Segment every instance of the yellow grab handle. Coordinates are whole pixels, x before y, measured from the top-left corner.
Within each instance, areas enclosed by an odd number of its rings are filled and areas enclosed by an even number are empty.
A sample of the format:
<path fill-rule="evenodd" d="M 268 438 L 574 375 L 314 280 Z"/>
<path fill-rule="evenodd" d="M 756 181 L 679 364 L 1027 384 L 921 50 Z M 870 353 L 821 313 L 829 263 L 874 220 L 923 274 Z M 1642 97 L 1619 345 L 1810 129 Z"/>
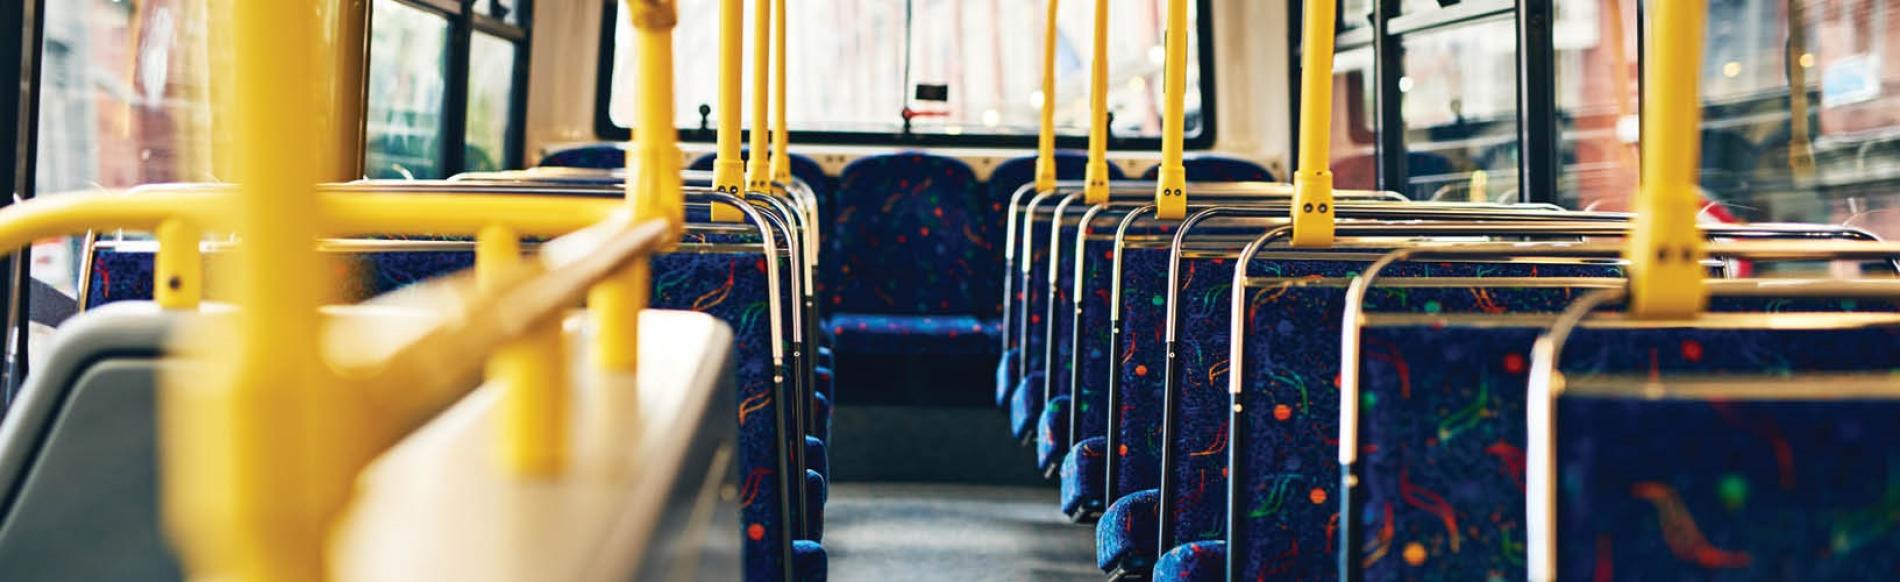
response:
<path fill-rule="evenodd" d="M 1697 223 L 1699 197 L 1697 187 L 1701 114 L 1699 85 L 1706 15 L 1705 2 L 1656 2 L 1654 29 L 1671 33 L 1652 35 L 1654 64 L 1645 68 L 1642 160 L 1641 183 L 1635 205 L 1636 219 L 1625 253 L 1630 265 L 1630 314 L 1645 319 L 1692 317 L 1703 309 L 1707 300 L 1705 274 L 1700 264 L 1705 255 L 1702 235 Z"/>
<path fill-rule="evenodd" d="M 1035 191 L 1046 192 L 1055 189 L 1058 176 L 1058 171 L 1055 155 L 1056 134 L 1055 123 L 1055 92 L 1056 88 L 1055 67 L 1058 27 L 1058 14 L 1059 0 L 1047 0 L 1042 67 L 1043 73 L 1040 104 L 1041 124 L 1038 140 L 1038 154 L 1035 177 Z"/>
<path fill-rule="evenodd" d="M 1109 195 L 1109 176 L 1106 154 L 1108 136 L 1107 85 L 1108 65 L 1107 60 L 1108 0 L 1095 0 L 1093 49 L 1091 67 L 1091 95 L 1089 151 L 1085 175 L 1085 202 L 1092 205 L 1107 203 Z"/>
<path fill-rule="evenodd" d="M 1304 46 L 1301 82 L 1299 141 L 1300 168 L 1295 171 L 1291 245 L 1298 247 L 1328 247 L 1333 241 L 1335 228 L 1333 177 L 1330 168 L 1330 142 L 1335 18 L 1336 6 L 1334 0 L 1305 0 L 1303 30 Z"/>
<path fill-rule="evenodd" d="M 1162 146 L 1162 160 L 1159 168 L 1156 189 L 1157 218 L 1164 220 L 1185 220 L 1187 207 L 1186 179 L 1183 158 L 1184 140 L 1186 64 L 1187 48 L 1187 0 L 1168 0 L 1167 26 L 1165 35 L 1164 104 Z"/>
<path fill-rule="evenodd" d="M 673 120 L 673 73 L 672 32 L 678 21 L 675 0 L 626 0 L 639 45 L 638 84 L 640 110 L 629 158 L 628 194 L 635 220 L 666 219 L 672 240 L 677 240 L 684 228 L 684 201 L 681 189 L 680 156 Z M 594 323 L 593 366 L 600 371 L 631 374 L 637 371 L 638 316 L 647 306 L 651 283 L 649 258 L 641 257 L 615 278 L 596 286 L 589 294 L 588 303 Z"/>
<path fill-rule="evenodd" d="M 747 186 L 750 191 L 770 192 L 771 172 L 770 168 L 769 101 L 771 70 L 770 20 L 771 0 L 754 0 L 754 42 L 753 53 L 754 66 L 752 84 L 753 88 L 750 145 L 751 156 L 748 167 Z"/>
<path fill-rule="evenodd" d="M 741 135 L 743 130 L 741 115 L 744 31 L 743 26 L 744 0 L 720 0 L 720 59 L 718 107 L 717 154 L 714 164 L 713 186 L 715 190 L 742 197 L 745 184 L 745 163 L 741 156 Z M 743 213 L 726 205 L 713 204 L 710 217 L 717 222 L 738 222 L 744 219 Z"/>
<path fill-rule="evenodd" d="M 164 510 L 169 534 L 191 579 L 321 580 L 327 576 L 326 552 L 332 526 L 342 513 L 383 429 L 372 410 L 321 361 L 317 341 L 323 329 L 318 309 L 328 286 L 315 246 L 324 213 L 315 190 L 335 166 L 312 162 L 312 151 L 325 161 L 342 147 L 331 124 L 328 87 L 336 48 L 322 18 L 313 18 L 314 1 L 229 2 L 214 12 L 212 29 L 231 31 L 234 89 L 219 119 L 232 121 L 239 190 L 228 211 L 244 244 L 238 254 L 235 327 L 210 322 L 181 332 L 168 352 L 181 358 L 162 378 L 160 428 Z M 160 228 L 171 239 L 187 239 L 190 228 L 177 225 Z"/>
<path fill-rule="evenodd" d="M 773 79 L 772 83 L 773 133 L 773 154 L 771 158 L 771 179 L 777 183 L 788 183 L 792 180 L 787 109 L 787 60 L 786 47 L 787 11 L 786 0 L 773 0 Z"/>
<path fill-rule="evenodd" d="M 488 380 L 499 384 L 502 391 L 498 457 L 502 467 L 516 476 L 535 478 L 558 477 L 565 468 L 567 449 L 568 378 L 560 318 L 551 318 L 534 324 L 533 330 L 503 346 L 490 356 L 487 366 Z M 501 226 L 490 226 L 477 235 L 476 258 L 477 279 L 486 291 L 506 282 L 523 261 L 519 235 L 514 230 Z"/>
<path fill-rule="evenodd" d="M 203 294 L 203 261 L 200 244 L 203 234 L 203 230 L 180 219 L 170 219 L 161 223 L 155 232 L 159 245 L 154 267 L 155 287 L 154 300 L 161 308 L 186 310 L 198 308 Z"/>

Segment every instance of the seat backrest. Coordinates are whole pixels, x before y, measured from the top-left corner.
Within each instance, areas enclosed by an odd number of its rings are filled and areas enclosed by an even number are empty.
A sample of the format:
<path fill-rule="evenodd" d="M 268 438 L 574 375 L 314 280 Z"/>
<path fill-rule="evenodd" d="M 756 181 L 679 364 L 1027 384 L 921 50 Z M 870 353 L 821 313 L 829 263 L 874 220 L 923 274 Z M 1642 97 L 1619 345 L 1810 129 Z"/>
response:
<path fill-rule="evenodd" d="M 1006 203 L 1021 187 L 1034 181 L 1037 157 L 1032 155 L 1008 159 L 998 164 L 991 172 L 986 184 L 991 200 Z M 1058 180 L 1084 180 L 1087 161 L 1087 152 L 1071 150 L 1057 150 L 1055 154 Z M 1110 180 L 1120 180 L 1125 177 L 1119 166 L 1109 164 Z"/>
<path fill-rule="evenodd" d="M 737 391 L 741 473 L 744 481 L 740 502 L 747 580 L 779 579 L 787 566 L 781 559 L 795 535 L 792 524 L 796 518 L 789 510 L 802 487 L 804 470 L 786 459 L 793 453 L 786 444 L 790 431 L 786 416 L 795 410 L 780 403 L 791 402 L 786 387 L 774 378 L 783 375 L 771 328 L 772 296 L 764 257 L 757 253 L 677 252 L 654 256 L 653 308 L 691 310 L 714 316 L 732 327 Z"/>
<path fill-rule="evenodd" d="M 27 580 L 183 580 L 183 572 L 164 535 L 159 501 L 156 408 L 158 377 L 165 338 L 174 318 L 150 304 L 129 304 L 82 314 L 63 326 L 49 358 L 30 375 L 0 427 L 0 557 L 9 578 Z"/>
<path fill-rule="evenodd" d="M 836 188 L 837 180 L 825 172 L 823 166 L 809 157 L 795 152 L 790 154 L 791 165 L 790 170 L 793 176 L 807 185 L 820 202 L 830 202 Z M 687 169 L 697 171 L 711 171 L 717 158 L 717 154 L 707 154 L 694 159 Z M 749 159 L 749 147 L 742 147 L 741 154 L 742 159 Z M 820 209 L 822 213 L 831 204 L 821 204 Z M 547 163 L 544 159 L 543 165 L 556 165 Z"/>
<path fill-rule="evenodd" d="M 1263 166 L 1252 161 L 1220 155 L 1205 154 L 1184 158 L 1183 163 L 1187 180 L 1191 182 L 1268 182 L 1275 181 L 1273 174 Z M 1143 173 L 1141 180 L 1158 180 L 1159 165 L 1155 165 Z"/>
<path fill-rule="evenodd" d="M 1333 577 L 1337 557 L 1327 552 L 1287 552 L 1291 548 L 1337 547 L 1329 528 L 1337 526 L 1340 477 L 1335 448 L 1315 443 L 1338 443 L 1340 343 L 1346 280 L 1288 279 L 1282 283 L 1247 287 L 1246 316 L 1230 373 L 1241 374 L 1242 392 L 1231 398 L 1204 398 L 1207 388 L 1183 387 L 1182 407 L 1176 411 L 1185 431 L 1207 423 L 1209 415 L 1233 422 L 1233 482 L 1222 489 L 1238 496 L 1228 538 L 1237 550 L 1235 566 L 1247 578 L 1270 571 L 1299 576 Z M 1374 286 L 1366 298 L 1367 311 L 1421 313 L 1528 313 L 1561 309 L 1570 295 L 1564 288 L 1499 289 L 1422 286 Z M 1448 277 L 1605 277 L 1619 274 L 1614 267 L 1599 265 L 1448 262 L 1394 264 L 1381 276 L 1395 278 Z M 1227 518 L 1225 506 L 1210 507 L 1198 502 L 1183 506 L 1180 519 L 1198 523 Z M 1334 271 L 1333 277 L 1361 271 L 1367 264 L 1336 260 L 1317 267 Z M 1175 475 L 1193 467 L 1194 457 L 1185 457 L 1190 467 L 1168 469 Z M 1366 400 L 1361 406 L 1374 409 L 1386 402 Z M 1237 406 L 1241 414 L 1226 413 Z"/>
<path fill-rule="evenodd" d="M 1619 577 L 1657 579 L 1720 576 L 1741 579 L 1879 579 L 1900 566 L 1900 533 L 1893 530 L 1894 478 L 1900 467 L 1892 452 L 1900 445 L 1900 403 L 1892 393 L 1848 398 L 1776 397 L 1714 394 L 1652 399 L 1631 386 L 1612 393 L 1569 392 L 1555 402 L 1556 460 L 1566 484 L 1556 494 L 1557 569 L 1563 577 L 1600 575 L 1608 557 Z M 1591 374 L 1649 375 L 1649 371 L 1765 375 L 1861 371 L 1883 376 L 1900 364 L 1900 327 L 1884 326 L 1841 329 L 1722 329 L 1714 325 L 1641 330 L 1579 328 L 1570 338 L 1559 366 L 1578 381 Z M 1789 390 L 1820 388 L 1796 379 Z"/>
<path fill-rule="evenodd" d="M 863 157 L 845 168 L 839 184 L 837 218 L 825 240 L 828 254 L 822 261 L 828 274 L 832 308 L 838 312 L 902 314 L 958 314 L 996 317 L 1001 289 L 998 267 L 1002 262 L 1001 201 L 990 201 L 979 195 L 972 170 L 958 159 L 919 153 L 903 153 Z"/>

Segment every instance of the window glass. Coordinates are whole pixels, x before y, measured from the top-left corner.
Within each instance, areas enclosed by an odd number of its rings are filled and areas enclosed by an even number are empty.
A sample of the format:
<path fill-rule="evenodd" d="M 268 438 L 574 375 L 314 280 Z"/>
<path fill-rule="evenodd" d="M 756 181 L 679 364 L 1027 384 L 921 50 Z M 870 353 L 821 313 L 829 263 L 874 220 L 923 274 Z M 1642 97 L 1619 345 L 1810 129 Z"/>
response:
<path fill-rule="evenodd" d="M 1404 193 L 1416 200 L 1443 199 L 1463 200 L 1479 197 L 1467 189 L 1472 172 L 1483 169 L 1490 176 L 1489 187 L 1482 197 L 1488 200 L 1515 191 L 1517 160 L 1516 38 L 1514 20 L 1503 18 L 1463 26 L 1417 33 L 1403 38 L 1403 77 L 1399 80 L 1407 155 L 1408 181 Z"/>
<path fill-rule="evenodd" d="M 211 180 L 209 74 L 205 0 L 161 0 L 133 3 L 114 0 L 67 0 L 46 2 L 37 160 L 37 197 L 98 188 L 123 188 L 147 183 Z M 64 293 L 76 296 L 83 246 L 77 237 L 44 241 L 34 246 L 31 270 L 33 277 Z"/>
<path fill-rule="evenodd" d="M 471 38 L 465 150 L 465 166 L 467 171 L 493 171 L 509 168 L 512 155 L 508 141 L 511 127 L 516 57 L 516 45 L 504 39 L 477 32 Z"/>
<path fill-rule="evenodd" d="M 1774 2 L 1763 0 L 1717 0 L 1711 3 L 1704 81 L 1701 185 L 1716 207 L 1710 214 L 1719 219 L 1834 222 L 1861 226 L 1889 238 L 1900 235 L 1900 170 L 1900 68 L 1886 65 L 1900 62 L 1900 40 L 1888 38 L 1900 25 L 1900 0 L 1835 0 L 1827 2 Z"/>
<path fill-rule="evenodd" d="M 796 4 L 790 14 L 788 105 L 791 125 L 796 130 L 894 134 L 903 130 L 908 109 L 914 133 L 957 135 L 1035 135 L 1040 123 L 1041 54 L 1045 9 L 1041 3 L 994 0 L 819 0 Z M 1110 0 L 1110 104 L 1118 137 L 1158 137 L 1165 3 L 1148 0 Z M 717 45 L 717 0 L 680 0 L 681 27 L 675 31 L 676 121 L 681 128 L 714 127 L 717 119 L 701 119 L 700 106 L 713 106 L 717 91 Z M 1058 7 L 1057 122 L 1064 135 L 1086 135 L 1093 4 L 1066 1 Z M 634 115 L 632 27 L 617 11 L 609 117 L 619 127 L 628 127 Z M 1198 39 L 1190 25 L 1186 131 L 1191 137 L 1201 132 Z M 835 34 L 800 34 L 816 30 L 841 31 Z"/>
<path fill-rule="evenodd" d="M 1330 145 L 1335 187 L 1346 189 L 1376 189 L 1378 174 L 1376 155 L 1377 116 L 1374 67 L 1376 54 L 1371 46 L 1337 52 L 1334 61 L 1333 103 Z"/>
<path fill-rule="evenodd" d="M 366 174 L 374 178 L 443 178 L 443 120 L 449 23 L 441 16 L 391 0 L 376 0 L 372 8 L 371 39 L 367 117 Z"/>
<path fill-rule="evenodd" d="M 1342 31 L 1371 27 L 1375 4 L 1375 0 L 1340 0 L 1341 4 L 1337 15 L 1336 28 Z"/>
<path fill-rule="evenodd" d="M 1555 30 L 1557 108 L 1561 132 L 1560 155 L 1563 166 L 1556 201 L 1568 207 L 1607 210 L 1627 210 L 1627 200 L 1638 184 L 1639 106 L 1637 0 L 1564 0 L 1557 2 Z"/>

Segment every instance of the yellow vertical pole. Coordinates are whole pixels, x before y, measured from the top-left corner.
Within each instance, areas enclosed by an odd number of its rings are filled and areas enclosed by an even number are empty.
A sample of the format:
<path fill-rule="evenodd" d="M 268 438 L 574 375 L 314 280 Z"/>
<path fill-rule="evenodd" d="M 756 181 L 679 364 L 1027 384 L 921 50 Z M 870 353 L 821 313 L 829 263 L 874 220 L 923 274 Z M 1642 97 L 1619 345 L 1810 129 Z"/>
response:
<path fill-rule="evenodd" d="M 671 226 L 674 239 L 683 231 L 684 209 L 679 170 L 680 158 L 673 118 L 673 71 L 672 32 L 678 18 L 674 0 L 626 0 L 638 45 L 638 73 L 639 109 L 633 145 L 629 150 L 628 197 L 635 219 L 666 219 Z M 651 263 L 645 257 L 634 262 L 625 272 L 595 287 L 589 294 L 589 304 L 594 320 L 595 343 L 593 360 L 597 369 L 612 373 L 632 373 L 637 370 L 638 314 L 646 307 L 651 290 Z"/>
<path fill-rule="evenodd" d="M 773 182 L 788 183 L 792 180 L 787 109 L 787 0 L 773 0 L 773 79 L 772 83 L 773 153 L 771 160 L 771 174 Z"/>
<path fill-rule="evenodd" d="M 223 117 L 234 121 L 241 184 L 232 214 L 240 238 L 235 333 L 180 346 L 181 353 L 202 354 L 191 378 L 168 377 L 163 395 L 162 450 L 166 521 L 192 579 L 320 580 L 326 577 L 325 547 L 330 528 L 348 500 L 358 470 L 372 454 L 375 426 L 354 395 L 321 362 L 318 346 L 321 324 L 318 308 L 326 284 L 315 247 L 323 214 L 314 188 L 335 168 L 310 162 L 310 151 L 335 152 L 337 135 L 328 116 L 332 42 L 313 0 L 230 1 L 236 88 Z"/>
<path fill-rule="evenodd" d="M 1180 220 L 1186 217 L 1187 196 L 1184 164 L 1185 78 L 1187 47 L 1187 0 L 1168 0 L 1165 40 L 1164 100 L 1162 156 L 1156 188 L 1157 217 L 1166 220 Z"/>
<path fill-rule="evenodd" d="M 1042 62 L 1041 126 L 1038 141 L 1038 154 L 1035 178 L 1035 188 L 1039 193 L 1055 189 L 1058 173 L 1055 157 L 1056 143 L 1055 114 L 1056 93 L 1055 62 L 1057 42 L 1059 0 L 1048 0 L 1044 31 Z"/>
<path fill-rule="evenodd" d="M 202 230 L 181 220 L 174 219 L 161 223 L 156 232 L 159 245 L 154 272 L 155 283 L 154 301 L 163 308 L 184 310 L 196 309 L 200 303 L 203 291 L 203 270 L 201 248 Z"/>
<path fill-rule="evenodd" d="M 499 384 L 503 393 L 501 404 L 501 425 L 498 431 L 498 456 L 502 466 L 515 475 L 529 478 L 558 476 L 564 470 L 567 451 L 567 378 L 560 319 L 553 318 L 538 323 L 525 335 L 502 347 L 490 357 L 487 367 L 488 380 Z M 523 260 L 519 235 L 510 228 L 491 225 L 478 233 L 476 251 L 476 273 L 481 286 L 490 288 L 505 280 L 507 274 L 520 267 Z"/>
<path fill-rule="evenodd" d="M 1480 203 L 1489 201 L 1488 191 L 1488 173 L 1483 170 L 1474 170 L 1469 178 L 1467 197 L 1467 202 Z"/>
<path fill-rule="evenodd" d="M 769 193 L 771 181 L 769 135 L 770 120 L 768 119 L 771 69 L 771 17 L 771 0 L 754 0 L 754 46 L 753 55 L 754 61 L 751 136 L 750 149 L 752 153 L 748 168 L 747 181 L 749 190 Z"/>
<path fill-rule="evenodd" d="M 1295 171 L 1291 244 L 1297 247 L 1323 247 L 1332 245 L 1335 230 L 1333 176 L 1330 170 L 1330 143 L 1334 41 L 1336 6 L 1334 0 L 1305 0 L 1300 108 L 1299 169 Z"/>
<path fill-rule="evenodd" d="M 1692 316 L 1703 309 L 1707 296 L 1701 260 L 1705 253 L 1697 221 L 1698 207 L 1697 176 L 1701 118 L 1699 85 L 1706 12 L 1705 2 L 1656 2 L 1653 30 L 1670 32 L 1648 36 L 1655 44 L 1651 65 L 1644 68 L 1641 182 L 1635 208 L 1637 215 L 1625 254 L 1630 264 L 1631 314 L 1640 318 L 1676 318 Z"/>
<path fill-rule="evenodd" d="M 1107 114 L 1107 68 L 1108 0 L 1096 0 L 1095 7 L 1091 70 L 1091 84 L 1090 133 L 1088 159 L 1085 169 L 1085 202 L 1092 205 L 1106 203 L 1109 196 L 1108 182 L 1109 174 L 1106 156 L 1108 133 Z"/>
<path fill-rule="evenodd" d="M 741 197 L 745 182 L 745 163 L 742 159 L 740 144 L 742 129 L 741 107 L 743 79 L 744 9 L 743 0 L 720 0 L 720 67 L 718 107 L 717 155 L 714 165 L 713 183 L 715 190 Z M 743 220 L 743 213 L 722 204 L 714 204 L 711 211 L 713 220 L 723 222 L 737 222 Z"/>

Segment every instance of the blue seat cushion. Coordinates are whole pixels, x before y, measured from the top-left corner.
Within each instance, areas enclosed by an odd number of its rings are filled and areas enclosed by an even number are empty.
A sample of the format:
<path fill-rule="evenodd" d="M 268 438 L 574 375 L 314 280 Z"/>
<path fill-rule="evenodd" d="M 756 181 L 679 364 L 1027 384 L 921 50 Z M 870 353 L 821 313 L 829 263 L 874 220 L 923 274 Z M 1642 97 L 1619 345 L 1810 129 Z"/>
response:
<path fill-rule="evenodd" d="M 1188 182 L 1274 181 L 1274 177 L 1267 169 L 1257 163 L 1237 158 L 1213 155 L 1199 155 L 1182 160 Z M 1151 181 L 1158 178 L 1159 164 L 1149 168 L 1140 179 Z"/>
<path fill-rule="evenodd" d="M 828 481 L 816 471 L 806 470 L 805 475 L 806 485 L 805 489 L 807 518 L 806 522 L 807 534 L 812 541 L 822 541 L 824 517 L 824 507 L 828 499 Z"/>
<path fill-rule="evenodd" d="M 951 356 L 993 354 L 1000 340 L 1000 322 L 963 315 L 914 315 L 839 313 L 831 316 L 828 327 L 837 337 L 836 348 L 843 352 L 868 355 L 910 355 Z"/>
<path fill-rule="evenodd" d="M 1059 396 L 1049 400 L 1040 416 L 1037 428 L 1037 469 L 1045 472 L 1054 467 L 1061 461 L 1061 456 L 1069 450 L 1068 435 L 1068 416 L 1070 396 Z"/>
<path fill-rule="evenodd" d="M 999 359 L 998 365 L 995 373 L 996 379 L 996 404 L 999 408 L 1006 406 L 1016 384 L 1010 380 L 1020 355 L 1020 349 L 1011 348 L 1003 353 Z"/>
<path fill-rule="evenodd" d="M 1098 568 L 1107 573 L 1122 571 L 1145 574 L 1152 565 L 1155 557 L 1159 524 L 1158 509 L 1159 489 L 1148 489 L 1125 496 L 1110 506 L 1096 526 Z"/>
<path fill-rule="evenodd" d="M 1032 434 L 1045 403 L 1043 375 L 1039 372 L 1033 372 L 1022 380 L 1011 396 L 1010 411 L 1010 422 L 1011 434 L 1018 440 L 1025 439 Z"/>
<path fill-rule="evenodd" d="M 822 476 L 828 478 L 828 454 L 826 442 L 816 437 L 807 435 L 804 440 L 806 469 L 813 471 Z"/>
<path fill-rule="evenodd" d="M 1169 581 L 1198 582 L 1204 581 L 1211 582 L 1225 579 L 1227 547 L 1225 541 L 1199 541 L 1176 546 L 1158 559 L 1154 567 L 1153 578 L 1156 582 Z"/>
<path fill-rule="evenodd" d="M 808 435 L 822 441 L 829 441 L 833 408 L 831 399 L 821 392 L 813 395 L 811 404 L 812 410 L 812 421 L 808 431 Z"/>
<path fill-rule="evenodd" d="M 1106 451 L 1106 438 L 1098 436 L 1086 439 L 1074 445 L 1063 459 L 1060 472 L 1061 484 L 1061 507 L 1065 514 L 1073 515 L 1085 511 L 1092 513 L 1101 511 L 1106 493 L 1104 456 Z"/>
<path fill-rule="evenodd" d="M 801 582 L 823 582 L 827 579 L 828 567 L 828 560 L 826 551 L 820 542 L 808 540 L 796 540 L 793 544 L 793 561 L 792 568 L 795 579 Z"/>
<path fill-rule="evenodd" d="M 817 349 L 817 367 L 825 369 L 835 369 L 835 358 L 833 350 L 828 346 L 835 339 L 829 334 L 823 334 L 824 336 L 819 340 L 826 345 L 820 345 Z"/>

